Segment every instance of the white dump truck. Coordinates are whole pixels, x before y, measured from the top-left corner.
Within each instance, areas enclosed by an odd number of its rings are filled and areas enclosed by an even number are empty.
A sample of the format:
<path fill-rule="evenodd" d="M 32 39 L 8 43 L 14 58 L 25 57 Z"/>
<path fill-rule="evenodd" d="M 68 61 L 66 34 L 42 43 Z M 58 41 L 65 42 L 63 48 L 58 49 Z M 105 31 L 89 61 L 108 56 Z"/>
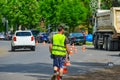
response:
<path fill-rule="evenodd" d="M 95 17 L 95 23 L 93 31 L 93 42 L 95 49 L 104 49 L 109 51 L 114 50 L 120 50 L 120 7 L 113 7 L 109 10 L 98 10 Z"/>

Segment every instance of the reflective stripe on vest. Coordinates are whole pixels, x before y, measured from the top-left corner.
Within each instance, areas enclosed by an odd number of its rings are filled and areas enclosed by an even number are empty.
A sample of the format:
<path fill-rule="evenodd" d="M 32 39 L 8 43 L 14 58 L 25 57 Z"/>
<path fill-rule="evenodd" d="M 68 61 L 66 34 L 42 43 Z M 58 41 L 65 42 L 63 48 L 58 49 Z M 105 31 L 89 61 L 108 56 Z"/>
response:
<path fill-rule="evenodd" d="M 53 36 L 53 40 L 52 53 L 54 55 L 65 56 L 66 54 L 66 50 L 64 42 L 65 42 L 65 36 L 61 34 L 56 34 Z"/>

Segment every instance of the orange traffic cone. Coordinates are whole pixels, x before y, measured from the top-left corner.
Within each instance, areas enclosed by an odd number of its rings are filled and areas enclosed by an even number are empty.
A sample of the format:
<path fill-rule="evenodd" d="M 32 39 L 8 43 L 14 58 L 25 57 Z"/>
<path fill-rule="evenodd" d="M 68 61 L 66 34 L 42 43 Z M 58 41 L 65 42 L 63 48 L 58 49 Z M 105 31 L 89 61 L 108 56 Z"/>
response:
<path fill-rule="evenodd" d="M 82 47 L 82 52 L 85 52 L 86 50 L 86 46 L 84 44 Z"/>
<path fill-rule="evenodd" d="M 68 71 L 66 63 L 64 63 L 63 73 L 65 74 L 69 72 Z"/>
<path fill-rule="evenodd" d="M 68 54 L 73 55 L 73 51 L 71 47 L 70 49 L 70 53 Z"/>
<path fill-rule="evenodd" d="M 74 52 L 77 53 L 78 53 L 78 49 L 75 47 Z"/>
<path fill-rule="evenodd" d="M 36 46 L 38 46 L 38 40 L 36 40 Z"/>

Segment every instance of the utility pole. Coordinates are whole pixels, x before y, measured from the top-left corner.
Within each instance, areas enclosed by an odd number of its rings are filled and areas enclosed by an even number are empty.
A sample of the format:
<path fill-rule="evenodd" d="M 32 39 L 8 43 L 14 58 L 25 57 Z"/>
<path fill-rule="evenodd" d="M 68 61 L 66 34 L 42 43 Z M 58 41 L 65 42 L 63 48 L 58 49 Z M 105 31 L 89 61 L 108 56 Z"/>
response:
<path fill-rule="evenodd" d="M 9 33 L 8 32 L 8 21 L 4 16 L 2 19 L 2 22 L 5 27 L 5 34 Z"/>
<path fill-rule="evenodd" d="M 96 26 L 97 26 L 96 22 L 97 24 L 96 19 L 96 12 L 101 9 L 101 0 L 91 0 L 90 5 L 93 15 L 93 21 L 94 23 L 93 30 L 94 31 L 93 34 L 96 30 Z"/>
<path fill-rule="evenodd" d="M 8 22 L 7 18 L 5 22 L 6 30 L 6 35 L 8 32 Z"/>
<path fill-rule="evenodd" d="M 96 30 L 96 25 L 97 27 L 96 20 L 96 14 L 98 7 L 100 9 L 100 4 L 100 0 L 99 1 L 97 0 L 91 0 L 90 3 L 91 10 L 92 12 L 92 17 L 93 15 L 92 20 L 94 26 L 93 27 L 93 34 Z M 99 6 L 98 6 L 98 5 L 99 5 Z"/>
<path fill-rule="evenodd" d="M 98 0 L 98 9 L 101 9 L 101 0 Z"/>

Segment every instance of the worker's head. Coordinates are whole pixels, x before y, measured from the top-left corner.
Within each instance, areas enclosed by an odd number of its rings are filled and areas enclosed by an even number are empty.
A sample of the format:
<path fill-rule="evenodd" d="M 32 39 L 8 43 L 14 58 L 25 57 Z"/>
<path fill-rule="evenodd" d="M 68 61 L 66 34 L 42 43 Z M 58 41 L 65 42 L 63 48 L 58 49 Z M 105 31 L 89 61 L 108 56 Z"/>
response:
<path fill-rule="evenodd" d="M 58 28 L 58 32 L 59 32 L 63 33 L 64 31 L 64 26 L 60 25 Z"/>

